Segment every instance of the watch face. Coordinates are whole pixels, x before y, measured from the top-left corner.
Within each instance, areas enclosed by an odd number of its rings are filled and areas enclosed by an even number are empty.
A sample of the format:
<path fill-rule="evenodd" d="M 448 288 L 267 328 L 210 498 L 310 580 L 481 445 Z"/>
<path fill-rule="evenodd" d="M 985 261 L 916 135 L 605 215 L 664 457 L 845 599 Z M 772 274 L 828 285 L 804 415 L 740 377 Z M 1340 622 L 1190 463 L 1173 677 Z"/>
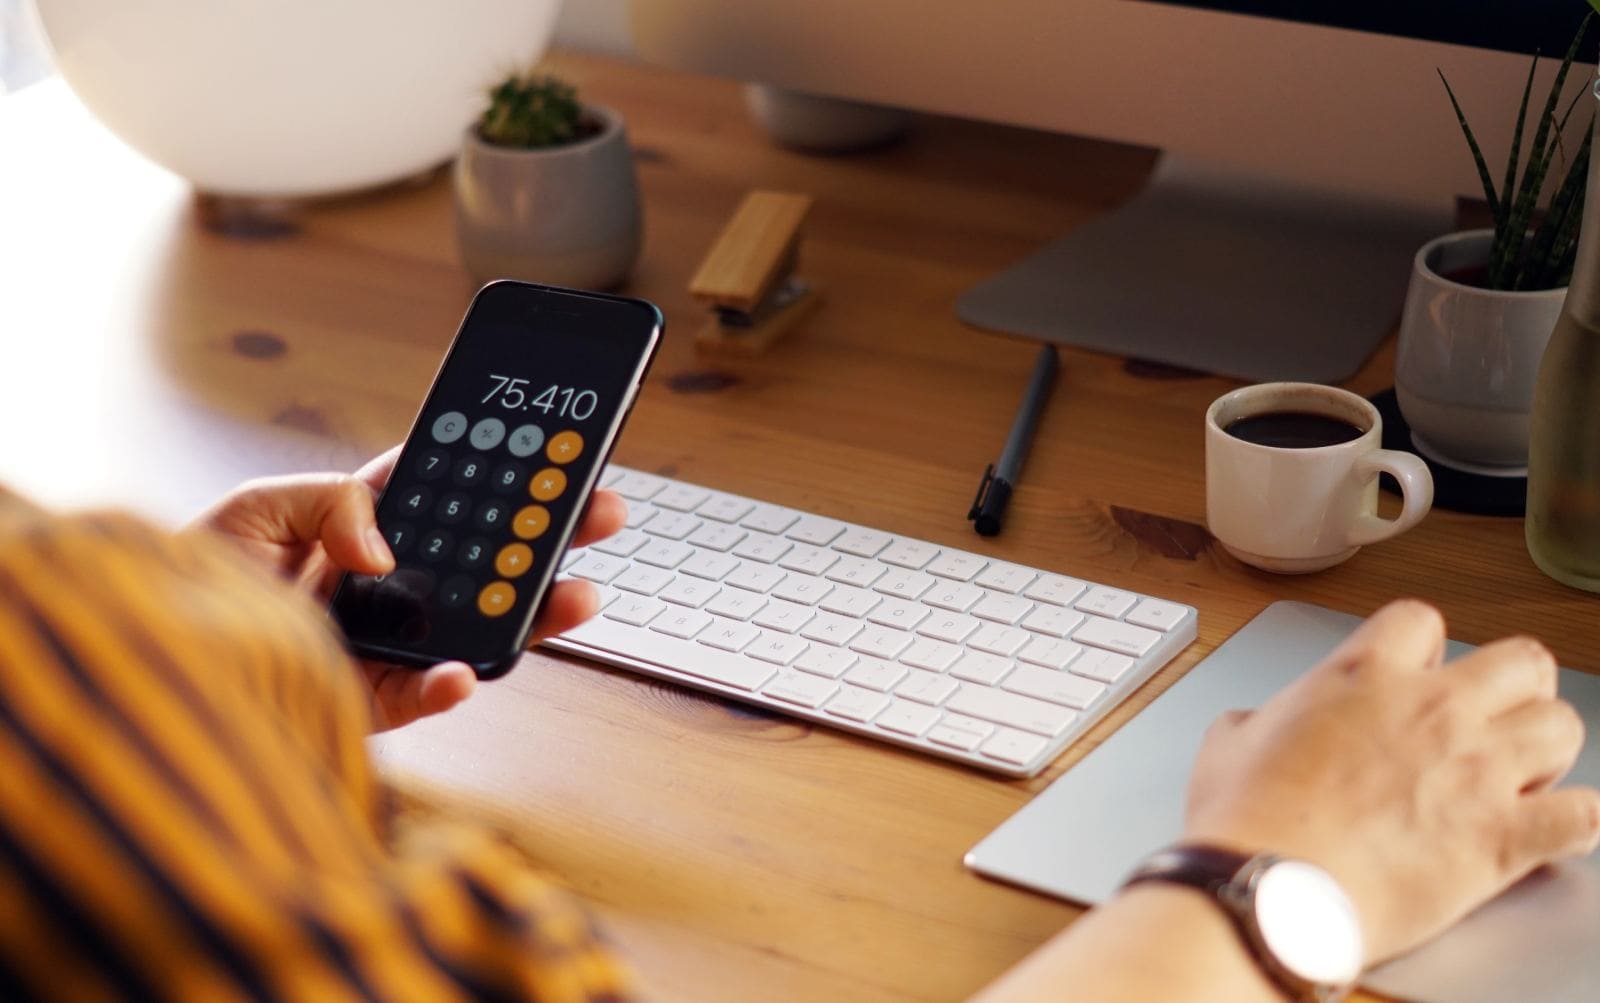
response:
<path fill-rule="evenodd" d="M 1277 961 L 1291 972 L 1309 982 L 1342 986 L 1352 984 L 1361 973 L 1364 953 L 1359 922 L 1352 903 L 1332 877 L 1320 868 L 1302 861 L 1286 860 L 1271 864 L 1257 876 L 1254 886 L 1254 905 L 1257 927 L 1262 939 Z"/>

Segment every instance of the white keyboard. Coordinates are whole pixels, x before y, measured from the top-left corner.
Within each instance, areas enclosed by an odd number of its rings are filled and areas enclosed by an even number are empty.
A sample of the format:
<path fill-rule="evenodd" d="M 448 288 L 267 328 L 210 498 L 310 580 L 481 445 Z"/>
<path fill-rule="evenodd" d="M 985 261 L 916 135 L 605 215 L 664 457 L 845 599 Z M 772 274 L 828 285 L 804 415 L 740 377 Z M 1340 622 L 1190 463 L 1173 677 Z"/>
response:
<path fill-rule="evenodd" d="M 627 529 L 564 559 L 562 576 L 588 579 L 602 592 L 601 613 L 545 645 L 1006 775 L 1031 777 L 1194 639 L 1197 613 L 1191 607 L 612 465 L 600 482 L 629 500 Z"/>

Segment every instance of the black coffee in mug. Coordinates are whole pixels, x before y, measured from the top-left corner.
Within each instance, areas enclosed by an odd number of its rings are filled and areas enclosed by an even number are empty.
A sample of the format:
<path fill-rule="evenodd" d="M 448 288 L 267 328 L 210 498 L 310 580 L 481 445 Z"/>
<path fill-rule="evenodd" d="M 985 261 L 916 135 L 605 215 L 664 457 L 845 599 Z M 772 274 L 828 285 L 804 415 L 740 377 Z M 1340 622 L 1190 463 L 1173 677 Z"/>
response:
<path fill-rule="evenodd" d="M 1315 413 L 1292 411 L 1262 413 L 1239 418 L 1228 424 L 1224 430 L 1230 435 L 1241 440 L 1262 445 L 1283 448 L 1315 448 L 1340 444 L 1352 441 L 1364 434 L 1364 430 L 1342 419 Z"/>

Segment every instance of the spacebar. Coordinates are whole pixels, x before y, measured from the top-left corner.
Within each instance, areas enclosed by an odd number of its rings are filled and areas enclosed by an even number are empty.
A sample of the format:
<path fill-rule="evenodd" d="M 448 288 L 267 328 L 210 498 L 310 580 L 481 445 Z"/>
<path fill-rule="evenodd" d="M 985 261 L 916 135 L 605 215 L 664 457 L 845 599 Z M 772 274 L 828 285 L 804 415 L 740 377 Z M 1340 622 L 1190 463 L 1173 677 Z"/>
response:
<path fill-rule="evenodd" d="M 564 633 L 559 637 L 610 653 L 657 665 L 671 670 L 748 691 L 755 691 L 776 673 L 776 667 L 728 653 L 698 643 L 680 640 L 601 617 L 593 618 L 578 627 Z"/>

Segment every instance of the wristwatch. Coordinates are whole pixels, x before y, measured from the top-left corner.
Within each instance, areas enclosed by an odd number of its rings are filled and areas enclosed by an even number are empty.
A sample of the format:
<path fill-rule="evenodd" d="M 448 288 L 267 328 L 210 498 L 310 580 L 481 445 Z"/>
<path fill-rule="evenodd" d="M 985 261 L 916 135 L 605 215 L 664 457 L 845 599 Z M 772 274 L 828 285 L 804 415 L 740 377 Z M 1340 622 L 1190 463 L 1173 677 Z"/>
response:
<path fill-rule="evenodd" d="M 1158 881 L 1187 885 L 1207 893 L 1230 917 L 1254 959 L 1291 1000 L 1306 1003 L 1331 1003 L 1347 996 L 1362 971 L 1364 950 L 1358 917 L 1350 899 L 1326 870 L 1305 861 L 1264 853 L 1251 856 L 1214 846 L 1190 843 L 1174 845 L 1147 858 L 1123 884 Z"/>

